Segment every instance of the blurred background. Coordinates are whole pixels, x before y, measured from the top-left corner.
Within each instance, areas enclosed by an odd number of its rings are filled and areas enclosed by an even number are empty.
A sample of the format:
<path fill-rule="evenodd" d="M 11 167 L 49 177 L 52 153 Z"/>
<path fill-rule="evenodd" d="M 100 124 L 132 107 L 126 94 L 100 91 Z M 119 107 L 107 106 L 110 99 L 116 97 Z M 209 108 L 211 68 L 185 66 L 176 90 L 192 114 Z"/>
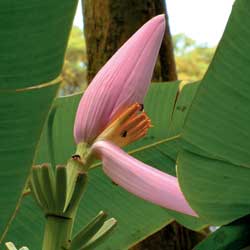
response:
<path fill-rule="evenodd" d="M 178 79 L 186 81 L 195 81 L 202 78 L 213 56 L 216 47 L 222 35 L 233 4 L 234 0 L 222 0 L 218 1 L 214 0 L 166 0 L 164 3 L 167 10 L 170 32 L 172 42 L 177 74 Z M 59 95 L 66 95 L 81 91 L 87 87 L 88 79 L 88 61 L 87 50 L 84 32 L 84 24 L 83 7 L 81 1 L 79 1 L 67 49 L 63 71 L 63 83 Z M 126 0 L 127 4 L 133 5 L 132 0 Z M 99 7 L 105 9 L 105 6 L 101 5 Z M 113 1 L 102 0 L 105 2 L 111 2 Z M 152 7 L 147 3 L 149 9 Z M 120 0 L 115 2 L 119 4 Z M 144 2 L 150 2 L 148 0 Z"/>

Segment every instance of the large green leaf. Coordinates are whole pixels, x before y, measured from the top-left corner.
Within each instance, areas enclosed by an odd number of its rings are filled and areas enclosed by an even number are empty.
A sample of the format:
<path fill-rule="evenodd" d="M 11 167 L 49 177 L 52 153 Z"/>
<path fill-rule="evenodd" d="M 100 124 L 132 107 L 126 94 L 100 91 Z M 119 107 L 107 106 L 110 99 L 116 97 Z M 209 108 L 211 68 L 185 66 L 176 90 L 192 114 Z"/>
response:
<path fill-rule="evenodd" d="M 0 114 L 2 118 L 0 121 L 0 136 L 1 140 L 0 142 L 1 148 L 0 153 L 1 161 L 0 184 L 1 182 L 0 195 L 0 232 L 2 232 L 15 209 L 19 197 L 21 193 L 30 168 L 32 164 L 35 152 L 42 130 L 43 124 L 45 120 L 51 104 L 59 84 L 55 84 L 48 87 L 25 91 L 17 92 L 0 92 L 0 106 L 1 104 Z"/>
<path fill-rule="evenodd" d="M 110 215 L 118 220 L 118 224 L 111 237 L 95 249 L 126 249 L 131 245 L 137 242 L 158 230 L 176 218 L 188 226 L 194 229 L 201 229 L 202 223 L 196 219 L 163 209 L 135 197 L 112 183 L 103 173 L 101 167 L 90 170 L 90 182 L 88 186 L 86 194 L 81 203 L 76 221 L 75 231 L 79 230 L 81 226 L 102 209 Z M 128 148 L 131 153 L 135 157 L 162 170 L 175 175 L 175 154 L 169 154 L 160 147 L 168 142 L 168 128 L 171 124 L 179 82 L 172 83 L 153 84 L 145 101 L 145 108 L 148 112 L 152 120 L 154 127 L 146 137 Z M 73 127 L 75 112 L 81 95 L 75 95 L 73 96 L 59 98 L 54 105 L 56 109 L 53 126 L 53 144 L 55 156 L 56 163 L 65 163 L 75 149 L 73 137 Z M 43 229 L 43 221 L 42 214 L 31 199 L 28 197 L 24 199 L 20 212 L 9 233 L 6 240 L 14 239 L 17 244 L 21 243 L 28 246 L 32 249 L 41 244 Z M 50 161 L 48 143 L 45 129 L 41 142 L 40 150 L 37 158 L 37 162 Z M 187 107 L 191 101 L 187 101 L 188 97 L 184 94 L 178 97 L 185 96 Z M 33 211 L 31 216 L 27 219 L 27 214 Z M 186 113 L 177 108 L 178 112 Z M 33 227 L 34 220 L 37 224 Z"/>
<path fill-rule="evenodd" d="M 76 0 L 32 0 L 26 1 L 13 0 L 11 1 L 0 1 L 0 51 L 1 55 L 0 66 L 0 88 L 14 89 L 28 87 L 50 81 L 54 79 L 60 74 L 69 33 L 72 23 L 77 2 Z"/>
<path fill-rule="evenodd" d="M 216 156 L 235 164 L 250 167 L 250 132 L 249 128 L 250 120 L 250 111 L 249 107 L 250 101 L 250 87 L 249 70 L 250 62 L 249 58 L 250 54 L 250 45 L 249 41 L 250 37 L 250 23 L 249 19 L 250 3 L 246 0 L 237 0 L 234 5 L 232 13 L 229 20 L 225 31 L 209 69 L 201 83 L 189 114 L 183 135 L 186 140 L 207 151 L 212 153 Z"/>
<path fill-rule="evenodd" d="M 250 245 L 250 231 L 249 216 L 246 216 L 227 225 L 221 227 L 217 230 L 211 234 L 204 240 L 195 247 L 194 250 L 209 250 L 213 249 L 214 250 L 242 250 L 246 247 Z"/>
<path fill-rule="evenodd" d="M 186 197 L 192 206 L 198 211 L 202 208 L 201 216 L 205 216 L 206 220 L 214 222 L 214 224 L 223 224 L 227 222 L 228 218 L 238 218 L 240 214 L 249 214 L 249 195 L 250 191 L 249 178 L 249 169 L 243 167 L 239 167 L 226 162 L 219 161 L 194 154 L 184 150 L 179 156 L 178 161 L 178 176 L 181 181 L 181 188 L 186 192 Z"/>
<path fill-rule="evenodd" d="M 250 80 L 249 76 L 250 60 L 250 21 L 249 17 L 250 3 L 248 0 L 236 0 L 225 31 L 212 62 L 204 78 L 201 82 L 187 117 L 183 133 L 183 138 L 186 142 L 185 149 L 191 153 L 185 152 L 181 154 L 178 163 L 178 175 L 183 190 L 188 200 L 193 207 L 200 215 L 209 219 L 209 222 L 219 224 L 227 223 L 250 212 L 250 191 L 249 187 L 250 171 L 250 95 Z"/>
<path fill-rule="evenodd" d="M 73 18 L 76 5 L 76 1 L 60 0 L 50 0 L 40 1 L 36 0 L 26 1 L 12 0 L 14 1 L 0 1 L 0 52 L 1 56 L 0 65 L 0 114 L 1 118 L 0 123 L 0 164 L 1 168 L 0 177 L 0 241 L 8 229 L 18 207 L 18 201 L 23 189 L 30 168 L 33 163 L 38 144 L 46 118 L 58 88 L 60 81 L 58 77 L 60 73 L 67 41 Z"/>

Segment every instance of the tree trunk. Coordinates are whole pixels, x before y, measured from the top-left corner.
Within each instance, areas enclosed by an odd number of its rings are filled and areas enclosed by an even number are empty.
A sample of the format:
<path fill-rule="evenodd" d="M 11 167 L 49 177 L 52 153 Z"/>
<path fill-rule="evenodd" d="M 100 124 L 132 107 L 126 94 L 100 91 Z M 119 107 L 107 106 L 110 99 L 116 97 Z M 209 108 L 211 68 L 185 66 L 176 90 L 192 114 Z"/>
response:
<path fill-rule="evenodd" d="M 198 243 L 206 237 L 207 232 L 201 233 L 195 232 L 187 229 L 175 222 L 173 222 L 158 232 L 152 235 L 135 246 L 129 249 L 132 250 L 190 250 L 194 248 Z"/>
<path fill-rule="evenodd" d="M 166 30 L 165 34 L 156 65 L 153 77 L 153 81 L 171 81 L 177 79 L 176 67 L 174 59 L 173 48 L 166 9 L 165 0 L 145 0 L 141 1 L 135 0 L 83 0 L 84 22 L 84 29 L 87 47 L 88 65 L 88 82 L 90 82 L 97 72 L 126 40 L 141 26 L 152 17 L 164 13 L 166 16 Z M 155 234 L 135 246 L 130 250 L 189 250 L 203 238 L 201 235 L 189 230 L 174 222 Z"/>
<path fill-rule="evenodd" d="M 141 1 L 135 0 L 83 0 L 84 18 L 84 28 L 87 47 L 88 65 L 88 81 L 89 83 L 96 73 L 126 40 L 139 28 L 147 21 L 154 16 L 160 14 L 166 14 L 166 31 L 159 55 L 154 74 L 153 81 L 167 81 L 176 80 L 177 78 L 175 63 L 173 53 L 173 49 L 165 4 L 164 0 L 145 0 Z"/>

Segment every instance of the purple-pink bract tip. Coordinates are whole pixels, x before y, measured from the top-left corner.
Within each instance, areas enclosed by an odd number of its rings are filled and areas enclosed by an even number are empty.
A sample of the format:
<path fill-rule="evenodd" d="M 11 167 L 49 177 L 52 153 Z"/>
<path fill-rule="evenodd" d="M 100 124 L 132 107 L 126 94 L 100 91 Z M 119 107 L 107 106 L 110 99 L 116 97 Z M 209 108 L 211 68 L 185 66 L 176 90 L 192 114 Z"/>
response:
<path fill-rule="evenodd" d="M 85 92 L 79 104 L 76 116 L 74 128 L 74 135 L 76 143 L 85 142 L 92 143 L 97 136 L 106 126 L 112 119 L 116 113 L 136 102 L 142 103 L 148 89 L 152 76 L 154 68 L 165 30 L 165 15 L 158 15 L 150 20 L 146 23 L 119 49 L 101 69 L 94 78 Z"/>
<path fill-rule="evenodd" d="M 177 178 L 161 171 L 141 162 L 129 155 L 112 143 L 105 141 L 99 141 L 93 144 L 93 149 L 101 158 L 103 165 L 103 169 L 107 176 L 120 186 L 127 190 L 129 192 L 143 199 L 166 208 L 192 216 L 197 216 L 196 212 L 190 207 L 181 190 Z"/>

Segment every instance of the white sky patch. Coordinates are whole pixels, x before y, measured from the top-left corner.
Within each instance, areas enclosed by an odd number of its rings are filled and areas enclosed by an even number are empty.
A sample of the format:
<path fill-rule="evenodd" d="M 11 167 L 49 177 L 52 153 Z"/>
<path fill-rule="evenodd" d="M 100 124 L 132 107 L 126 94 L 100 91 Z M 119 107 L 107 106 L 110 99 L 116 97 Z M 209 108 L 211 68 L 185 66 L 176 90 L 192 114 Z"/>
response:
<path fill-rule="evenodd" d="M 74 20 L 73 25 L 77 26 L 82 29 L 83 27 L 83 23 L 82 8 L 82 4 L 81 2 L 83 1 L 79 0 L 78 0 L 78 4 Z"/>
<path fill-rule="evenodd" d="M 222 35 L 224 30 L 234 2 L 234 0 L 166 0 L 169 18 L 170 26 L 171 31 L 172 35 L 180 33 L 184 33 L 188 36 L 197 41 L 198 43 L 207 44 L 210 46 L 216 45 L 219 41 Z M 78 6 L 76 14 L 73 24 L 81 28 L 83 27 L 82 14 L 81 0 L 80 0 Z"/>
<path fill-rule="evenodd" d="M 231 11 L 234 0 L 166 0 L 171 32 L 172 34 L 183 33 L 189 36 L 193 39 L 200 43 L 206 43 L 211 46 L 216 45 L 219 41 L 222 35 L 224 30 Z"/>

